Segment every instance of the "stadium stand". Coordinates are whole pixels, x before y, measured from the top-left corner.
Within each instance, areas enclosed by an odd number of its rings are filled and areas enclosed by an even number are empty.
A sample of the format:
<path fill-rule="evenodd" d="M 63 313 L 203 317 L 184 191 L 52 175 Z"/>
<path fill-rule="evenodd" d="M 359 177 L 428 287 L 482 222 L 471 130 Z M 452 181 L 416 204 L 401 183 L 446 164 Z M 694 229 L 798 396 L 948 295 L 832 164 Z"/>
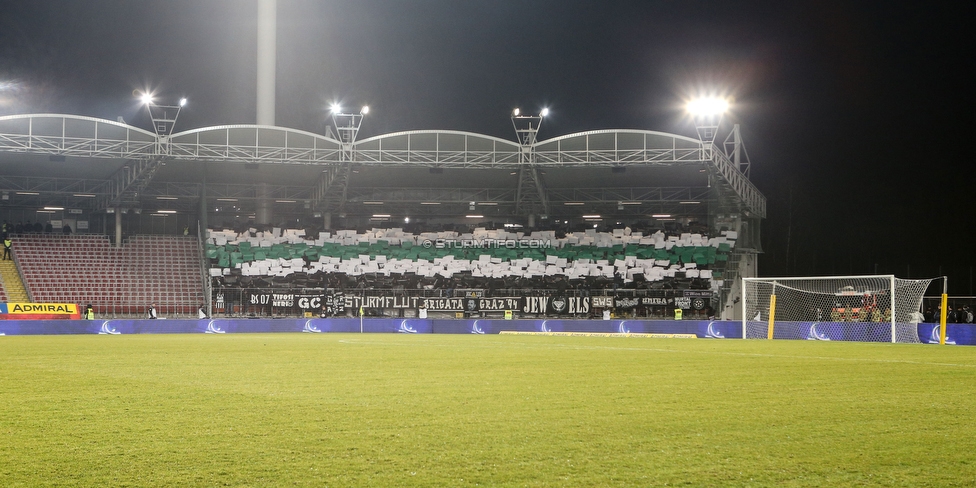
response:
<path fill-rule="evenodd" d="M 203 278 L 201 274 L 199 245 L 196 238 L 169 236 L 132 236 L 119 248 L 113 247 L 107 236 L 92 235 L 22 234 L 14 240 L 13 250 L 30 298 L 33 302 L 92 304 L 99 316 L 141 316 L 150 304 L 155 303 L 160 315 L 195 316 L 199 304 L 204 302 Z"/>
<path fill-rule="evenodd" d="M 724 231 L 717 237 L 688 233 L 669 236 L 660 231 L 645 235 L 627 228 L 606 232 L 587 231 L 578 233 L 558 234 L 552 231 L 538 231 L 527 234 L 478 228 L 469 233 L 446 231 L 413 234 L 398 228 L 365 231 L 344 230 L 307 235 L 304 230 L 275 228 L 265 232 L 252 228 L 240 233 L 232 230 L 211 230 L 206 245 L 206 253 L 216 288 L 289 286 L 343 289 L 362 288 L 408 289 L 480 288 L 503 293 L 514 288 L 599 290 L 604 289 L 689 289 L 717 291 L 722 285 L 722 274 L 737 237 L 735 232 Z"/>

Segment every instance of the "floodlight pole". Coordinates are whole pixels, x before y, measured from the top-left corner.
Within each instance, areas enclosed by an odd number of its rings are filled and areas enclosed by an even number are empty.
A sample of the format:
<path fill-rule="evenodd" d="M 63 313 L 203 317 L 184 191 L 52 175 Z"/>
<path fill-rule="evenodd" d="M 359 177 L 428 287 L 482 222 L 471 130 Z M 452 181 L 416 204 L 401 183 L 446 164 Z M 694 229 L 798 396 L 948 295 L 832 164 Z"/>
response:
<path fill-rule="evenodd" d="M 693 115 L 696 131 L 699 139 L 702 144 L 701 160 L 711 160 L 713 156 L 714 145 L 719 127 L 722 121 L 723 116 L 722 112 L 717 114 L 697 114 Z"/>
<path fill-rule="evenodd" d="M 364 117 L 368 112 L 368 107 L 364 107 L 362 111 L 358 114 L 342 113 L 334 110 L 331 115 L 334 126 L 341 145 L 341 152 L 340 157 L 342 161 L 352 161 L 353 146 L 355 142 Z"/>
<path fill-rule="evenodd" d="M 543 120 L 548 113 L 548 109 L 543 109 L 539 115 L 522 115 L 519 109 L 515 109 L 512 113 L 511 118 L 518 141 L 521 147 L 519 153 L 519 179 L 516 191 L 516 213 L 521 212 L 523 200 L 529 202 L 529 197 L 533 188 L 537 194 L 538 202 L 544 215 L 549 213 L 549 207 L 547 193 L 539 172 L 535 165 L 536 160 L 535 145 L 540 127 Z M 530 210 L 527 223 L 530 228 L 535 226 L 535 215 Z"/>
<path fill-rule="evenodd" d="M 179 115 L 186 101 L 182 98 L 178 105 L 162 105 L 156 104 L 150 101 L 145 104 L 153 124 L 153 128 L 157 136 L 156 154 L 168 154 L 169 150 L 169 138 L 172 134 Z"/>
<path fill-rule="evenodd" d="M 537 135 L 544 117 L 542 114 L 538 115 L 522 115 L 517 108 L 512 114 L 511 118 L 516 132 L 519 144 L 524 148 L 531 148 L 535 143 L 537 139 Z M 520 162 L 534 162 L 534 152 L 523 150 L 522 153 L 526 158 L 520 157 Z"/>

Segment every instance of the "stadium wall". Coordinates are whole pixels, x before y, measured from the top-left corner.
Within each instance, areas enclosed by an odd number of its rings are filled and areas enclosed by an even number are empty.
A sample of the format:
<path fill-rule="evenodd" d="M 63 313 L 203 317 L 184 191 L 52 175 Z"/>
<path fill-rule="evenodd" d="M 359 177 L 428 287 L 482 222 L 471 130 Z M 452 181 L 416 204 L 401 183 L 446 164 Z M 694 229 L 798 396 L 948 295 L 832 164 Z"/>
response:
<path fill-rule="evenodd" d="M 288 332 L 324 333 L 333 332 L 471 334 L 497 334 L 503 331 L 535 332 L 643 333 L 666 334 L 691 334 L 699 338 L 742 338 L 740 321 L 611 320 L 564 320 L 556 319 L 538 320 L 462 319 L 423 319 L 415 318 L 399 319 L 377 318 L 328 318 L 324 319 L 212 319 L 190 320 L 6 320 L 0 321 L 0 335 L 120 334 L 209 333 L 214 334 Z M 947 324 L 947 344 L 976 345 L 976 324 Z M 918 324 L 919 337 L 923 343 L 938 343 L 939 324 Z M 840 328 L 827 323 L 820 323 L 816 337 L 796 337 L 792 339 L 838 340 L 830 337 L 835 332 L 841 335 Z"/>

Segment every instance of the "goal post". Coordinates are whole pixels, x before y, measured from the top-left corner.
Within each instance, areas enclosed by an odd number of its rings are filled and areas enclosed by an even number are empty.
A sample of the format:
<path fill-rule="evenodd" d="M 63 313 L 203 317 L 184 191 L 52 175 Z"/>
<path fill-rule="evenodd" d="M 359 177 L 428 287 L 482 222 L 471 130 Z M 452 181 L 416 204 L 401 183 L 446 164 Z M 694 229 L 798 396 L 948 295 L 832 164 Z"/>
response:
<path fill-rule="evenodd" d="M 901 279 L 891 275 L 870 275 L 866 276 L 756 278 L 742 278 L 742 297 L 743 303 L 742 338 L 829 340 L 883 342 L 919 342 L 917 324 L 922 320 L 919 313 L 924 293 L 933 279 Z"/>

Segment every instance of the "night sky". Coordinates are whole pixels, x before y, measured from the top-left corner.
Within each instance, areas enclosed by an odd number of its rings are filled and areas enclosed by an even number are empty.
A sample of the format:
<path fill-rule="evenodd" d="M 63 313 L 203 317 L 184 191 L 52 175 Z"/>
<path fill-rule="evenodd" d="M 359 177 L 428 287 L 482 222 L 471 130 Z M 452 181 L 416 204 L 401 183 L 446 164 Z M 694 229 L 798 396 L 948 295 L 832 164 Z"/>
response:
<path fill-rule="evenodd" d="M 338 99 L 352 110 L 367 103 L 372 108 L 359 137 L 411 129 L 451 129 L 477 132 L 515 140 L 508 114 L 516 105 L 529 112 L 551 108 L 539 139 L 592 129 L 631 128 L 696 135 L 683 110 L 682 101 L 695 94 L 724 94 L 735 99 L 728 123 L 739 123 L 752 161 L 752 180 L 769 200 L 759 269 L 763 276 L 884 273 L 915 277 L 950 274 L 950 294 L 973 295 L 974 234 L 971 133 L 974 104 L 966 66 L 973 66 L 972 42 L 962 24 L 972 18 L 971 10 L 924 2 L 750 2 L 640 1 L 278 0 L 277 125 L 323 133 L 330 101 Z M 256 0 L 182 0 L 150 1 L 98 0 L 21 1 L 0 0 L 0 115 L 45 112 L 87 115 L 149 126 L 131 91 L 151 87 L 162 101 L 190 100 L 176 130 L 255 121 Z"/>

